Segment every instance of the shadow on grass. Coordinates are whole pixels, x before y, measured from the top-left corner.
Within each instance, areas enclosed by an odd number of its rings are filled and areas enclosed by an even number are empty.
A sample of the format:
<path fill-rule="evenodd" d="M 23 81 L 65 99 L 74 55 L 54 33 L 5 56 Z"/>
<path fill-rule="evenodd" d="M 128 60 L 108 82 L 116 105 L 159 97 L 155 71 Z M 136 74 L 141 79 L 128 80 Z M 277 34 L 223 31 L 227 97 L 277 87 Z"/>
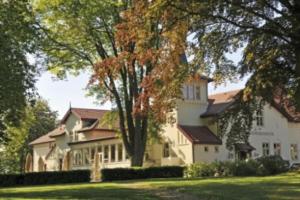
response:
<path fill-rule="evenodd" d="M 119 187 L 109 186 L 103 186 L 100 184 L 86 184 L 84 185 L 72 185 L 64 186 L 60 185 L 56 186 L 55 185 L 42 187 L 34 187 L 14 188 L 4 189 L 0 190 L 0 199 L 85 199 L 94 200 L 98 199 L 109 200 L 128 200 L 126 199 L 135 200 L 139 200 L 143 199 L 148 200 L 153 200 L 157 199 L 149 190 L 141 189 L 135 189 Z"/>
<path fill-rule="evenodd" d="M 211 178 L 189 179 L 157 179 L 147 180 L 121 181 L 110 183 L 76 184 L 61 185 L 41 186 L 30 187 L 8 188 L 0 189 L 0 199 L 87 199 L 95 200 L 97 199 L 114 200 L 150 200 L 161 199 L 157 196 L 163 191 L 168 194 L 172 194 L 174 197 L 178 196 L 182 193 L 187 193 L 201 200 L 263 200 L 267 199 L 276 200 L 296 200 L 300 199 L 300 174 L 292 173 L 269 177 L 245 177 Z"/>

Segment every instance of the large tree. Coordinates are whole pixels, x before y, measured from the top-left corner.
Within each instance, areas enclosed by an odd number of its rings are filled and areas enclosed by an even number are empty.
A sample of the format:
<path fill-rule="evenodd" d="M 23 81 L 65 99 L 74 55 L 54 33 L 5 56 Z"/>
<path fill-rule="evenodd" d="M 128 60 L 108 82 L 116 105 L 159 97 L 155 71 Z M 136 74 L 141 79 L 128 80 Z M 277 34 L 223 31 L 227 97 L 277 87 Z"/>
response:
<path fill-rule="evenodd" d="M 16 125 L 19 121 L 19 119 L 26 105 L 26 101 L 32 92 L 34 85 L 34 76 L 36 73 L 35 67 L 28 62 L 26 55 L 33 52 L 35 48 L 34 43 L 35 28 L 33 27 L 34 19 L 31 14 L 30 1 L 8 0 L 10 1 L 1 0 L 0 3 L 0 78 L 0 143 L 3 139 L 3 135 L 5 128 L 4 123 Z"/>
<path fill-rule="evenodd" d="M 235 104 L 231 105 L 217 120 L 219 121 L 221 135 L 227 135 L 227 146 L 232 148 L 235 143 L 248 142 L 248 138 L 252 127 L 254 114 L 261 109 L 264 101 L 271 103 L 275 99 L 281 97 L 282 107 L 286 106 L 288 101 L 289 109 L 294 106 L 294 110 L 300 111 L 300 0 L 294 0 L 188 0 L 184 1 L 178 0 L 160 0 L 155 2 L 155 9 L 168 10 L 172 10 L 176 9 L 177 17 L 176 21 L 180 22 L 184 20 L 189 20 L 190 46 L 191 52 L 194 64 L 201 72 L 205 72 L 212 75 L 216 82 L 219 83 L 248 75 L 250 77 L 246 84 L 245 88 L 236 98 Z M 237 57 L 237 55 L 242 55 L 238 61 L 231 59 Z"/>
<path fill-rule="evenodd" d="M 194 33 L 194 38 L 192 42 L 195 63 L 207 72 L 213 72 L 216 81 L 223 81 L 238 75 L 251 75 L 247 83 L 247 87 L 244 91 L 244 97 L 247 99 L 257 96 L 262 96 L 266 99 L 271 100 L 280 88 L 289 97 L 300 111 L 300 1 L 296 0 L 247 0 L 243 1 L 229 0 L 195 0 L 179 1 L 164 0 L 162 1 L 157 1 L 157 7 L 163 9 L 177 9 L 177 13 L 189 20 L 190 24 L 190 33 Z M 241 54 L 241 60 L 236 64 L 229 55 L 233 53 Z"/>
<path fill-rule="evenodd" d="M 27 104 L 25 111 L 21 117 L 20 122 L 17 126 L 13 125 L 8 125 L 6 129 L 5 134 L 7 140 L 6 144 L 2 146 L 2 152 L 0 156 L 1 161 L 0 168 L 0 173 L 13 173 L 24 172 L 25 161 L 27 153 L 32 153 L 32 149 L 30 148 L 29 143 L 41 136 L 47 133 L 55 128 L 57 123 L 57 112 L 51 110 L 46 100 L 40 99 L 36 99 L 33 105 Z"/>
<path fill-rule="evenodd" d="M 166 113 L 170 111 L 174 105 L 174 100 L 180 89 L 179 85 L 184 79 L 187 73 L 187 67 L 180 64 L 181 56 L 184 52 L 186 35 L 186 23 L 180 23 L 177 30 L 167 31 L 170 24 L 169 18 L 171 18 L 173 12 L 163 12 L 147 15 L 147 11 L 153 4 L 149 1 L 88 1 L 64 0 L 52 1 L 40 0 L 35 2 L 35 10 L 40 23 L 40 29 L 44 31 L 44 46 L 43 50 L 46 56 L 49 69 L 60 77 L 64 77 L 69 72 L 77 74 L 80 70 L 89 69 L 93 71 L 90 86 L 92 92 L 105 101 L 110 100 L 117 109 L 120 134 L 127 152 L 131 159 L 132 166 L 139 166 L 143 165 L 143 159 L 148 136 L 149 124 L 160 124 L 166 121 Z"/>

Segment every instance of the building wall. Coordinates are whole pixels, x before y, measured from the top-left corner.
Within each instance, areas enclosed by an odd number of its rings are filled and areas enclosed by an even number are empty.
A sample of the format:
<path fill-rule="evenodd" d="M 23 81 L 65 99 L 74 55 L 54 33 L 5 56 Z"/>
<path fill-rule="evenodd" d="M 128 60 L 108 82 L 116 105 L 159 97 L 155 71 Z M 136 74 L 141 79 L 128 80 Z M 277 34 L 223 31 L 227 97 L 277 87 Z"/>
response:
<path fill-rule="evenodd" d="M 220 156 L 222 152 L 221 146 L 219 145 L 209 145 L 195 144 L 194 147 L 194 161 L 195 163 L 204 162 L 209 163 L 211 162 L 223 160 Z M 204 150 L 207 149 L 207 151 Z"/>
<path fill-rule="evenodd" d="M 263 156 L 263 150 L 262 143 L 269 143 L 269 149 L 270 155 L 274 155 L 274 144 L 280 143 L 281 149 L 281 155 L 285 160 L 289 160 L 291 163 L 296 162 L 300 162 L 300 123 L 291 123 L 279 112 L 274 108 L 268 104 L 264 106 L 263 113 L 264 124 L 261 128 L 256 125 L 256 121 L 253 122 L 253 127 L 249 139 L 249 143 L 256 149 L 252 153 L 252 158 L 257 158 Z M 216 160 L 230 160 L 234 158 L 234 153 L 229 151 L 226 147 L 226 142 L 227 138 L 223 138 L 223 143 Z M 290 149 L 291 144 L 298 144 L 298 160 L 291 160 Z M 204 119 L 205 122 L 212 131 L 217 134 L 217 123 L 212 124 L 212 119 Z M 196 150 L 198 147 L 195 150 L 195 156 L 200 159 L 201 157 L 205 161 L 209 159 L 202 155 L 203 152 Z"/>
<path fill-rule="evenodd" d="M 41 144 L 38 144 L 33 146 L 33 170 L 34 172 L 38 172 L 38 161 L 40 157 L 42 158 L 44 162 L 47 166 L 47 171 L 53 171 L 57 170 L 57 164 L 55 159 L 51 158 L 46 160 L 46 157 L 51 149 L 50 147 L 50 143 L 45 143 Z"/>
<path fill-rule="evenodd" d="M 165 159 L 166 163 L 172 162 L 171 159 L 172 158 L 174 158 L 174 164 L 178 165 L 183 164 L 189 164 L 193 162 L 192 148 L 192 144 L 178 129 L 176 124 L 168 124 L 164 129 L 163 134 L 163 138 L 164 142 L 168 142 L 169 143 L 170 151 L 171 149 L 170 156 L 171 158 Z M 163 158 L 162 153 L 161 154 L 161 158 Z"/>

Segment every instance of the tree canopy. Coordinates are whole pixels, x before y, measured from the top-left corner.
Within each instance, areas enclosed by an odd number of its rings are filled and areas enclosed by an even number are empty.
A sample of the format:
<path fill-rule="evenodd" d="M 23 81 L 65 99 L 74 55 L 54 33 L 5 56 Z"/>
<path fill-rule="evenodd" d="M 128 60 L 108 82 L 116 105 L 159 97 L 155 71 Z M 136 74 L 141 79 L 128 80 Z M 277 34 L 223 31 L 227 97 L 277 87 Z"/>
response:
<path fill-rule="evenodd" d="M 300 110 L 300 1 L 296 0 L 287 1 L 285 0 L 252 0 L 246 1 L 224 0 L 189 0 L 185 1 L 175 0 L 160 0 L 155 2 L 154 10 L 176 10 L 177 16 L 174 20 L 179 22 L 184 21 L 189 21 L 189 48 L 193 66 L 197 67 L 199 71 L 212 75 L 216 83 L 220 83 L 249 75 L 250 77 L 247 82 L 245 88 L 236 98 L 236 103 L 229 108 L 225 113 L 218 117 L 221 135 L 227 135 L 227 146 L 231 148 L 234 143 L 244 142 L 247 143 L 252 126 L 255 113 L 262 108 L 261 106 L 265 101 L 271 103 L 276 98 L 281 97 L 282 103 L 282 107 L 289 100 L 289 105 L 293 105 L 295 110 Z M 236 63 L 232 58 L 231 54 L 241 55 L 240 59 Z"/>
<path fill-rule="evenodd" d="M 25 161 L 27 153 L 32 153 L 29 143 L 41 136 L 49 132 L 55 128 L 57 123 L 57 112 L 51 110 L 46 100 L 40 99 L 36 99 L 34 105 L 27 104 L 25 111 L 20 119 L 20 124 L 16 125 L 8 125 L 5 132 L 5 137 L 8 139 L 5 145 L 1 146 L 2 150 L 0 157 L 1 161 L 0 166 L 0 173 L 13 173 L 24 172 Z"/>
<path fill-rule="evenodd" d="M 35 36 L 34 19 L 31 12 L 29 1 L 9 0 L 11 1 L 0 1 L 0 81 L 0 141 L 2 141 L 5 128 L 4 123 L 9 124 L 17 124 L 26 104 L 27 99 L 33 94 L 34 82 L 35 82 L 36 68 L 28 62 L 26 55 L 35 51 Z"/>
<path fill-rule="evenodd" d="M 179 85 L 187 74 L 187 66 L 180 65 L 182 53 L 184 53 L 187 27 L 185 22 L 179 23 L 178 28 L 168 32 L 166 28 L 172 15 L 171 11 L 152 14 L 148 17 L 147 12 L 152 3 L 148 1 L 82 1 L 68 0 L 48 1 L 41 0 L 35 1 L 34 8 L 39 20 L 40 28 L 44 33 L 43 49 L 49 69 L 59 77 L 64 77 L 69 73 L 77 74 L 81 70 L 90 69 L 93 73 L 89 87 L 91 92 L 95 94 L 104 101 L 110 100 L 118 111 L 118 117 L 120 132 L 127 152 L 131 159 L 132 165 L 137 166 L 142 165 L 148 133 L 149 125 L 155 123 L 159 124 L 165 122 L 167 113 L 174 104 L 174 99 L 180 89 Z"/>

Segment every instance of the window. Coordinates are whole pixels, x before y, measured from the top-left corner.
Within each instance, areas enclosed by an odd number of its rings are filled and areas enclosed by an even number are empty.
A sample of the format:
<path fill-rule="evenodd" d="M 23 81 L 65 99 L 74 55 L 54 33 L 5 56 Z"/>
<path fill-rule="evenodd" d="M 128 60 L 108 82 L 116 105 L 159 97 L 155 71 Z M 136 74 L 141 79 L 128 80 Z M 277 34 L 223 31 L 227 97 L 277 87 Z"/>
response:
<path fill-rule="evenodd" d="M 74 164 L 77 165 L 82 165 L 82 154 L 81 150 L 78 150 L 74 151 L 74 156 L 75 156 L 74 160 Z"/>
<path fill-rule="evenodd" d="M 276 155 L 280 156 L 281 154 L 281 147 L 280 143 L 274 143 L 274 155 Z"/>
<path fill-rule="evenodd" d="M 209 151 L 209 147 L 208 146 L 204 146 L 204 151 L 207 152 Z"/>
<path fill-rule="evenodd" d="M 74 137 L 75 135 L 74 141 L 78 141 L 79 137 L 77 132 L 74 132 Z"/>
<path fill-rule="evenodd" d="M 268 156 L 270 154 L 269 143 L 262 143 L 262 147 L 263 153 L 262 151 L 263 155 L 264 156 Z"/>
<path fill-rule="evenodd" d="M 258 110 L 256 113 L 256 125 L 260 127 L 264 126 L 263 113 L 263 111 L 262 110 Z"/>
<path fill-rule="evenodd" d="M 184 86 L 183 84 L 182 90 L 183 98 L 186 100 L 200 100 L 201 96 L 201 88 L 199 84 L 185 84 Z"/>
<path fill-rule="evenodd" d="M 90 153 L 91 157 L 91 160 L 94 160 L 95 154 L 95 148 L 91 148 L 91 155 Z"/>
<path fill-rule="evenodd" d="M 195 91 L 196 89 L 195 93 L 197 94 L 195 94 L 196 98 L 196 100 L 200 100 L 200 90 L 201 90 L 200 86 L 196 85 L 198 86 L 195 86 Z"/>
<path fill-rule="evenodd" d="M 215 152 L 218 153 L 219 151 L 219 147 L 217 146 L 215 146 Z"/>
<path fill-rule="evenodd" d="M 182 89 L 183 99 L 187 99 L 188 97 L 188 92 L 187 85 L 183 85 Z"/>
<path fill-rule="evenodd" d="M 110 146 L 106 145 L 104 147 L 104 154 L 103 159 L 106 164 L 109 160 L 109 147 Z"/>
<path fill-rule="evenodd" d="M 100 146 L 102 145 L 98 146 L 98 153 L 102 153 L 102 146 Z"/>
<path fill-rule="evenodd" d="M 119 162 L 123 160 L 123 145 L 122 144 L 118 144 L 118 160 Z"/>
<path fill-rule="evenodd" d="M 290 153 L 292 161 L 293 160 L 298 160 L 298 149 L 297 144 L 291 144 L 290 149 Z"/>
<path fill-rule="evenodd" d="M 169 143 L 164 143 L 163 152 L 163 157 L 166 158 L 170 156 L 170 150 Z"/>
<path fill-rule="evenodd" d="M 111 147 L 110 150 L 111 158 L 111 162 L 115 162 L 116 158 L 115 160 L 116 150 L 116 145 L 114 144 L 109 147 Z"/>
<path fill-rule="evenodd" d="M 83 149 L 83 152 L 84 164 L 89 164 L 89 160 L 90 162 L 89 157 L 89 150 L 90 149 L 87 148 Z"/>

